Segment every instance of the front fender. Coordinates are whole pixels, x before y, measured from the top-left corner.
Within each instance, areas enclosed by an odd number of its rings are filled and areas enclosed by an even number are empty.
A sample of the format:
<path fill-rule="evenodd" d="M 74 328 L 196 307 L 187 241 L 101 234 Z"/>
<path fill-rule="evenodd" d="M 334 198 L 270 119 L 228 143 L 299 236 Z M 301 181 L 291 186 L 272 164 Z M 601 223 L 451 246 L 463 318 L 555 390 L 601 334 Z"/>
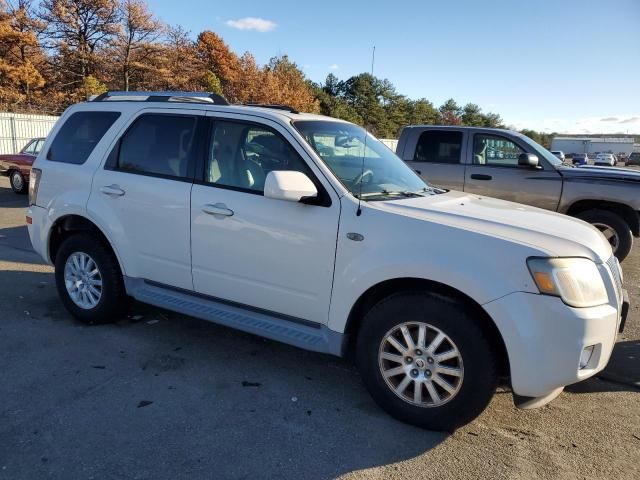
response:
<path fill-rule="evenodd" d="M 351 310 L 361 296 L 372 287 L 387 280 L 412 278 L 432 281 L 446 285 L 463 293 L 481 305 L 516 291 L 538 293 L 526 265 L 526 258 L 545 253 L 532 247 L 477 232 L 385 213 L 363 205 L 363 214 L 359 217 L 343 211 L 338 239 L 333 289 L 328 326 L 333 330 L 343 333 Z M 355 231 L 365 237 L 362 241 L 351 241 L 346 235 Z"/>

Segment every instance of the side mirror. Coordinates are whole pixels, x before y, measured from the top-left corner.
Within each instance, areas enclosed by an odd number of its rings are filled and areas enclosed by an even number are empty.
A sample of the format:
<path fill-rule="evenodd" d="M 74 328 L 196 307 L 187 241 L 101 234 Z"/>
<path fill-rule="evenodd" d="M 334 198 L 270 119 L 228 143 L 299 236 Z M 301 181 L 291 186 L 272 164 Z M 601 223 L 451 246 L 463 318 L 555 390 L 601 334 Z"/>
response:
<path fill-rule="evenodd" d="M 535 168 L 539 168 L 539 159 L 537 155 L 529 153 L 523 153 L 518 156 L 518 167 Z"/>
<path fill-rule="evenodd" d="M 272 171 L 268 173 L 265 181 L 264 192 L 265 197 L 275 199 L 297 202 L 305 201 L 318 196 L 318 191 L 313 183 L 304 173 L 296 171 Z"/>

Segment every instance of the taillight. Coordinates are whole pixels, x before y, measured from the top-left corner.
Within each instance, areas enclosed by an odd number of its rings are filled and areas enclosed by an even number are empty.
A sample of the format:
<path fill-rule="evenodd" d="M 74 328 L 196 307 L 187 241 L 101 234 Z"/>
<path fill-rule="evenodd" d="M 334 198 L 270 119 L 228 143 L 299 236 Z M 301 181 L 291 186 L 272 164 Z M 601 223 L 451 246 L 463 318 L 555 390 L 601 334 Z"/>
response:
<path fill-rule="evenodd" d="M 32 168 L 30 173 L 29 186 L 29 205 L 35 205 L 36 203 L 39 185 L 41 179 L 42 171 L 36 168 Z"/>

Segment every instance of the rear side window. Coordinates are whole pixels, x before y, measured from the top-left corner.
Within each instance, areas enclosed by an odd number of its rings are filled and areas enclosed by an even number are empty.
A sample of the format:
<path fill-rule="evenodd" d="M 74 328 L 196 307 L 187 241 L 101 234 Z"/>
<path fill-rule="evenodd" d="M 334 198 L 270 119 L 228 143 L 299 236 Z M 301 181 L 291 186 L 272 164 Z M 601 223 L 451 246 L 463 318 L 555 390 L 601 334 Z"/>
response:
<path fill-rule="evenodd" d="M 197 151 L 197 138 L 196 133 L 197 117 L 188 115 L 158 114 L 146 114 L 139 117 L 121 138 L 116 162 L 115 169 L 135 173 L 169 177 L 192 178 Z"/>
<path fill-rule="evenodd" d="M 84 164 L 96 145 L 119 116 L 120 112 L 78 112 L 71 115 L 60 128 L 50 147 L 46 158 L 51 161 L 74 164 Z"/>
<path fill-rule="evenodd" d="M 430 130 L 422 133 L 419 138 L 417 143 L 414 161 L 420 162 L 441 163 L 455 164 L 460 163 L 461 150 L 462 144 L 462 132 Z"/>

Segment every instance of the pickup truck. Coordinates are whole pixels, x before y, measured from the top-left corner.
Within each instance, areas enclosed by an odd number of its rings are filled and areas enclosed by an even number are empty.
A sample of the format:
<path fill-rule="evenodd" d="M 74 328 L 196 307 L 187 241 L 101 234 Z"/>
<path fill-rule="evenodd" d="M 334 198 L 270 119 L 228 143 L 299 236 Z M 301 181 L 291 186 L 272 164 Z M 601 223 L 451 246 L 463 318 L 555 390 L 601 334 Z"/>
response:
<path fill-rule="evenodd" d="M 631 250 L 634 236 L 640 236 L 640 171 L 624 168 L 584 166 L 576 167 L 559 159 L 549 151 L 529 138 L 515 131 L 488 128 L 418 125 L 405 127 L 401 132 L 396 153 L 425 180 L 436 186 L 512 201 L 563 213 L 587 221 L 600 230 L 610 243 L 616 257 L 622 262 Z"/>

